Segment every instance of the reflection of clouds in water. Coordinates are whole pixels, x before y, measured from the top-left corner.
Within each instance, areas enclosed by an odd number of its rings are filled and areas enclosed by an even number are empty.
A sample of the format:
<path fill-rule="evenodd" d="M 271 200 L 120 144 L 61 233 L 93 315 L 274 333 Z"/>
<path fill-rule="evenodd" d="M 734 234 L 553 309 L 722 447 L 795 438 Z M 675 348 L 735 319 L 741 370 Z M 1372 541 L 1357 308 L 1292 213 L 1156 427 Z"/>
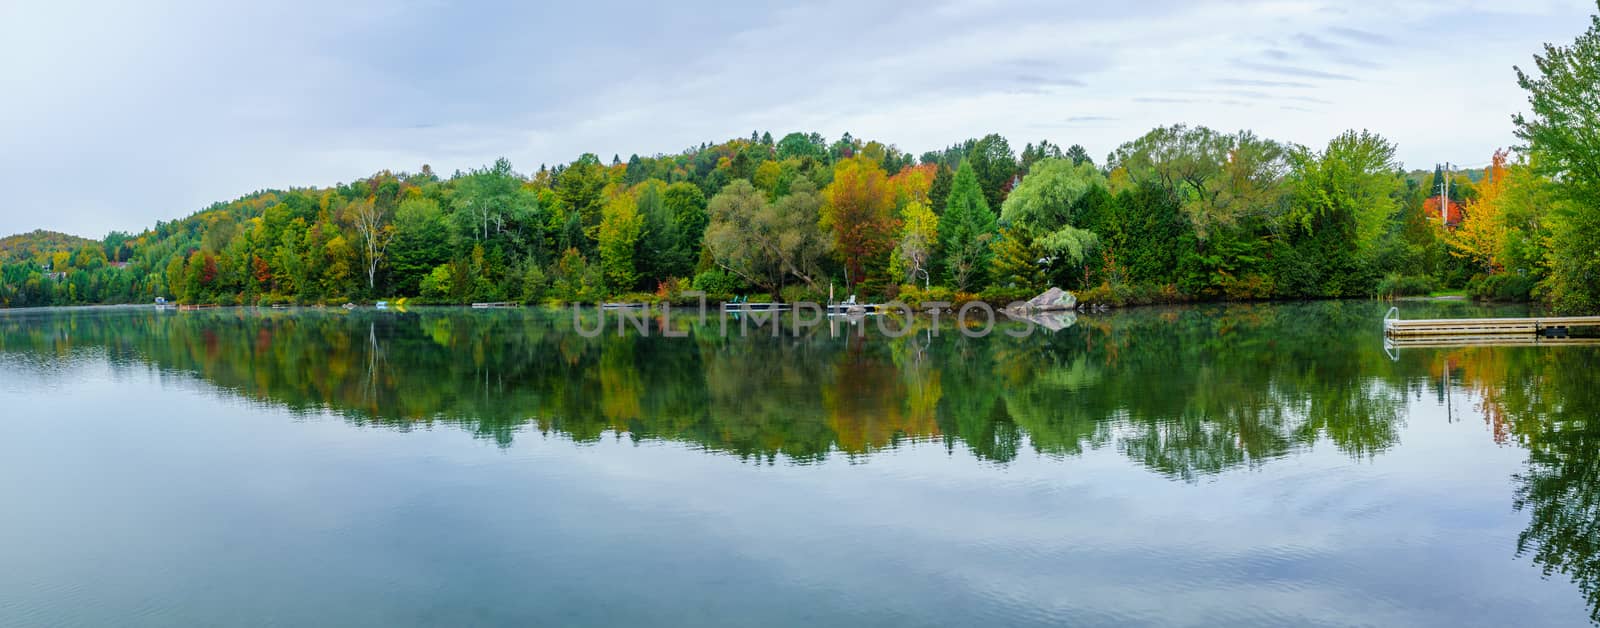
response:
<path fill-rule="evenodd" d="M 143 577 L 193 609 L 205 606 L 181 592 L 205 590 L 261 606 L 311 598 L 323 621 L 354 620 L 373 609 L 426 606 L 439 619 L 561 617 L 592 624 L 761 616 L 776 624 L 802 613 L 820 623 L 1002 624 L 1559 624 L 1583 612 L 1568 583 L 1507 559 L 1526 516 L 1562 524 L 1536 528 L 1526 551 L 1539 564 L 1583 565 L 1564 504 L 1583 503 L 1588 442 L 1539 422 L 1586 417 L 1581 365 L 1594 354 L 1518 349 L 1451 355 L 1450 387 L 1494 386 L 1514 423 L 1511 443 L 1535 448 L 1534 482 L 1522 514 L 1508 508 L 1509 478 L 1523 469 L 1525 449 L 1497 446 L 1476 421 L 1449 423 L 1427 387 L 1440 380 L 1441 352 L 1413 350 L 1390 362 L 1373 327 L 1378 305 L 1334 304 L 1140 310 L 1082 317 L 1058 334 L 978 339 L 779 338 L 581 339 L 537 314 L 425 310 L 402 316 L 198 314 L 132 330 L 81 314 L 71 321 L 71 352 L 15 326 L 0 332 L 3 360 L 66 364 L 69 380 L 109 371 L 65 404 L 40 395 L 25 402 L 74 420 L 50 429 L 60 446 L 40 448 L 84 466 L 117 465 L 118 478 L 94 478 L 122 491 L 183 471 L 182 491 L 139 493 L 147 505 L 116 518 L 148 550 L 174 538 L 238 547 L 227 562 L 198 558 Z M 375 430 L 351 430 L 337 421 L 284 422 L 278 409 L 318 405 Z M 70 495 L 86 475 L 61 473 L 29 481 Z M 728 454 L 803 460 L 806 464 L 731 464 Z M 895 439 L 931 433 L 950 445 L 901 447 Z M 265 526 L 210 527 L 219 513 Z M 115 535 L 82 535 L 89 549 L 108 549 Z M 134 415 L 94 417 L 91 409 L 121 404 Z M 619 573 L 650 584 L 617 595 Z M 146 453 L 127 459 L 110 435 Z M 394 433 L 432 421 L 447 429 Z M 498 451 L 456 429 L 502 443 Z"/>

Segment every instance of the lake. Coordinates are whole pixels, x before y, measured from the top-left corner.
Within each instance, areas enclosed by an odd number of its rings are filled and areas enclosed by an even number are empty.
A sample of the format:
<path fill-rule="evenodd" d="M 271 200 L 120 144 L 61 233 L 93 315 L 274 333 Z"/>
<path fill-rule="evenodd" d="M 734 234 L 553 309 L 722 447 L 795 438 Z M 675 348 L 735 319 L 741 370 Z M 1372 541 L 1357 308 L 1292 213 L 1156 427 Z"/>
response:
<path fill-rule="evenodd" d="M 1600 349 L 1592 346 L 1385 348 L 1379 322 L 1388 304 L 1353 302 L 1139 309 L 1064 317 L 1021 338 L 999 332 L 975 339 L 924 318 L 899 338 L 841 321 L 775 337 L 759 324 L 745 334 L 675 312 L 671 321 L 586 338 L 568 311 L 432 309 L 397 311 L 83 309 L 0 311 L 0 625 L 669 625 L 1589 626 L 1600 603 Z M 1524 310 L 1416 301 L 1400 305 L 1404 317 L 1518 315 Z"/>

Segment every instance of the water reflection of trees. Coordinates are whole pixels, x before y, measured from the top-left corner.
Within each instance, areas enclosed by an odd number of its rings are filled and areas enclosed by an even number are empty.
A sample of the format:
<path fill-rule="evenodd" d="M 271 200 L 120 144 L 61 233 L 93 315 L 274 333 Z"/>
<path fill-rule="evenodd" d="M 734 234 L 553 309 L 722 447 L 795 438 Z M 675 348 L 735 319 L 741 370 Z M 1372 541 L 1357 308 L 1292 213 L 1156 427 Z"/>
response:
<path fill-rule="evenodd" d="M 802 337 L 730 334 L 674 321 L 690 337 L 578 336 L 569 316 L 530 311 L 298 312 L 231 310 L 185 313 L 131 310 L 0 317 L 0 353 L 44 363 L 90 352 L 121 368 L 152 366 L 202 380 L 221 390 L 301 412 L 333 411 L 354 423 L 399 428 L 450 424 L 505 445 L 528 428 L 584 442 L 611 436 L 676 441 L 757 461 L 812 461 L 832 455 L 865 456 L 915 440 L 936 440 L 987 460 L 1006 462 L 1028 451 L 1063 457 L 1108 447 L 1159 473 L 1183 480 L 1272 460 L 1324 442 L 1355 458 L 1375 456 L 1396 444 L 1408 397 L 1466 388 L 1495 440 L 1527 448 L 1527 468 L 1515 477 L 1515 507 L 1531 518 L 1515 549 L 1550 574 L 1576 581 L 1600 622 L 1600 361 L 1597 348 L 1490 347 L 1404 351 L 1392 362 L 1376 340 L 1377 306 L 1365 302 L 1280 306 L 1226 306 L 1085 316 L 1061 332 L 968 339 L 947 327 L 935 338 L 924 320 L 905 338 L 829 334 L 824 327 Z"/>
<path fill-rule="evenodd" d="M 140 362 L 198 377 L 219 388 L 302 412 L 333 411 L 356 423 L 409 427 L 449 423 L 506 444 L 527 427 L 585 442 L 613 433 L 635 439 L 669 439 L 754 459 L 815 460 L 832 454 L 865 455 L 912 440 L 938 439 L 988 460 L 1007 462 L 1026 450 L 1065 457 L 1110 446 L 1157 472 L 1186 479 L 1279 457 L 1324 439 L 1353 456 L 1370 456 L 1394 444 L 1407 388 L 1429 376 L 1427 363 L 1390 363 L 1372 340 L 1372 305 L 1331 303 L 1300 306 L 1237 306 L 1085 316 L 1061 332 L 968 339 L 947 326 L 935 337 L 923 319 L 902 339 L 817 328 L 798 338 L 755 330 L 742 337 L 733 324 L 727 337 L 682 315 L 672 322 L 688 338 L 608 334 L 589 339 L 572 332 L 571 315 L 532 311 L 305 312 L 230 310 L 181 313 L 134 310 L 9 317 L 0 322 L 0 350 L 53 355 L 79 348 L 102 348 L 118 363 Z"/>
<path fill-rule="evenodd" d="M 1529 515 L 1529 525 L 1518 537 L 1516 554 L 1529 557 L 1548 576 L 1560 574 L 1571 579 L 1589 601 L 1592 622 L 1600 623 L 1600 378 L 1600 352 L 1591 347 L 1535 348 L 1480 347 L 1454 351 L 1437 356 L 1434 368 L 1472 391 L 1496 441 L 1516 443 L 1527 450 L 1526 469 L 1515 476 L 1514 508 Z"/>

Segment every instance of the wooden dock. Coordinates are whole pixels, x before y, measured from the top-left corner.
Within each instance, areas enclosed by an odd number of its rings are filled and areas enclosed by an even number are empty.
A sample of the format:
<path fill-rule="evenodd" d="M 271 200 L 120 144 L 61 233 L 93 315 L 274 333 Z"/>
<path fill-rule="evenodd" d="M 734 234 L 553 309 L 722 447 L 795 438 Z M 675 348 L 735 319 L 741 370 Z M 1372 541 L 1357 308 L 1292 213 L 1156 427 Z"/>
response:
<path fill-rule="evenodd" d="M 838 303 L 834 304 L 830 304 L 826 307 L 826 311 L 829 316 L 860 316 L 881 314 L 884 309 L 883 305 L 874 303 L 863 304 L 845 303 Z"/>
<path fill-rule="evenodd" d="M 1485 336 L 1424 336 L 1394 337 L 1385 339 L 1386 347 L 1401 348 L 1456 348 L 1490 346 L 1600 346 L 1600 338 L 1572 337 L 1552 338 L 1535 335 L 1487 335 Z"/>
<path fill-rule="evenodd" d="M 770 312 L 780 312 L 787 311 L 792 308 L 789 304 L 779 303 L 773 303 L 740 302 L 736 303 L 723 303 L 720 309 L 724 312 L 761 313 Z"/>
<path fill-rule="evenodd" d="M 1428 338 L 1481 339 L 1510 337 L 1553 336 L 1565 336 L 1569 329 L 1577 327 L 1600 327 L 1600 316 L 1578 317 L 1477 318 L 1469 319 L 1420 319 L 1406 320 L 1398 319 L 1398 308 L 1391 308 L 1384 320 L 1385 335 L 1391 338 Z"/>

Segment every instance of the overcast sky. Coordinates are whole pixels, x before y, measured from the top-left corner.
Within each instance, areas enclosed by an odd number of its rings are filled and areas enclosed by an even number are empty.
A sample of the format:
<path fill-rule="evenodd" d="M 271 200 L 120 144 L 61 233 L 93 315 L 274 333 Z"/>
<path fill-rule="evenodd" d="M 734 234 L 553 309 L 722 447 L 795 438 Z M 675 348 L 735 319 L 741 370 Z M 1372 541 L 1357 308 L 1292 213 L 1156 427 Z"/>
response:
<path fill-rule="evenodd" d="M 1440 161 L 1482 165 L 1495 148 L 1514 144 L 1509 115 L 1525 106 L 1511 66 L 1527 67 L 1544 42 L 1571 42 L 1596 8 L 1591 0 L 1291 0 L 1250 2 L 1142 1 L 943 2 L 585 2 L 452 5 L 441 2 L 298 0 L 237 4 L 8 0 L 0 12 L 0 235 L 44 227 L 97 238 L 114 229 L 134 231 L 258 189 L 335 184 L 385 169 L 414 171 L 426 162 L 443 174 L 507 157 L 524 173 L 592 151 L 603 156 L 678 152 L 687 146 L 770 130 L 776 138 L 793 129 L 878 139 L 916 154 L 990 132 L 1002 132 L 1018 151 L 1027 141 L 1082 143 L 1096 159 L 1156 125 L 1186 122 L 1317 146 L 1346 128 L 1369 128 L 1394 140 L 1407 167 L 1429 167 Z"/>

